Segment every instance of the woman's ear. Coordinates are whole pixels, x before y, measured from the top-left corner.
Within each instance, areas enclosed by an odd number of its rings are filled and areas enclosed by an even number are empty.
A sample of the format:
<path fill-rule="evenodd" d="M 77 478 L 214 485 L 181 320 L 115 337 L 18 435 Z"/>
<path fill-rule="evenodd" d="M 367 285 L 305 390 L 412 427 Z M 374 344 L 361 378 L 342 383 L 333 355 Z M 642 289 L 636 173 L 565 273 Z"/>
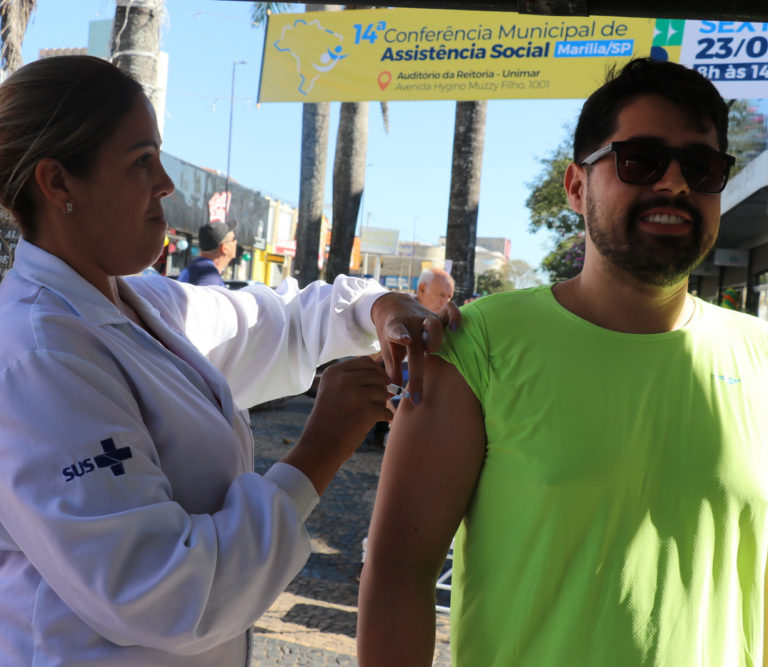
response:
<path fill-rule="evenodd" d="M 59 161 L 51 158 L 43 158 L 36 165 L 33 173 L 34 180 L 44 199 L 61 211 L 66 211 L 68 202 L 71 210 L 72 196 L 67 186 L 67 178 L 68 174 Z"/>
<path fill-rule="evenodd" d="M 571 162 L 566 170 L 564 178 L 564 186 L 570 207 L 577 213 L 584 215 L 585 211 L 586 172 L 584 167 Z"/>

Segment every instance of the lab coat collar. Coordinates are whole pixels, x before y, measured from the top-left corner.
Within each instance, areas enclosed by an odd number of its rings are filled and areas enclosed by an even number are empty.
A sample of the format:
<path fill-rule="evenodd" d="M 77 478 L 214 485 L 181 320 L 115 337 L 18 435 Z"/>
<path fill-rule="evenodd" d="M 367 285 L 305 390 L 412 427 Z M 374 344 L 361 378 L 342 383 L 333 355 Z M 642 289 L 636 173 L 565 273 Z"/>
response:
<path fill-rule="evenodd" d="M 123 323 L 128 320 L 111 301 L 104 296 L 101 292 L 64 261 L 22 238 L 16 247 L 13 270 L 22 278 L 46 288 L 61 298 L 76 313 L 88 321 L 98 326 Z"/>
<path fill-rule="evenodd" d="M 96 326 L 128 324 L 140 331 L 119 309 L 96 288 L 61 259 L 21 238 L 16 248 L 13 270 L 22 278 L 45 288 L 58 296 L 79 316 Z M 222 412 L 229 422 L 233 420 L 234 406 L 224 378 L 200 353 L 181 332 L 175 331 L 164 322 L 157 309 L 132 288 L 128 281 L 117 277 L 119 295 L 131 305 L 154 332 L 163 347 L 169 352 L 182 359 L 196 370 L 210 390 L 209 398 Z"/>

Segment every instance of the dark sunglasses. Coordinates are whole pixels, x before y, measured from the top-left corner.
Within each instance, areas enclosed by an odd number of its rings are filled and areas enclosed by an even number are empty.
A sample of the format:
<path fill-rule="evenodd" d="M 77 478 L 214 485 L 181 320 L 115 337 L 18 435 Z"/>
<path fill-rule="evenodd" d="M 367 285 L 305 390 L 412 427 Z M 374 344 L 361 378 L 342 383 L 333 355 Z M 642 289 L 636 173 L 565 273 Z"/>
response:
<path fill-rule="evenodd" d="M 614 141 L 592 153 L 579 164 L 584 165 L 591 165 L 614 151 L 617 175 L 622 182 L 635 185 L 646 185 L 656 183 L 664 176 L 673 158 L 679 163 L 682 175 L 691 189 L 703 193 L 713 194 L 722 192 L 728 180 L 730 167 L 736 162 L 734 157 L 705 146 L 696 146 L 679 148 L 671 147 L 657 141 L 641 140 L 630 140 L 626 141 Z"/>

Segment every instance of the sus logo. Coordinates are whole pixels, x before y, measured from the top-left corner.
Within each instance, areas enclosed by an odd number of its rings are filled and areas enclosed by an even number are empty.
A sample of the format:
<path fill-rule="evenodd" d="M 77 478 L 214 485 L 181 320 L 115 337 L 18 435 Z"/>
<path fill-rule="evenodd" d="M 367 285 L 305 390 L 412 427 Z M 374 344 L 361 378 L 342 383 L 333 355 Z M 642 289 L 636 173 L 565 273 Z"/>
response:
<path fill-rule="evenodd" d="M 348 57 L 342 51 L 343 36 L 322 27 L 318 18 L 308 23 L 303 19 L 297 19 L 293 24 L 284 27 L 279 39 L 274 42 L 274 46 L 278 51 L 289 54 L 295 59 L 297 71 L 300 77 L 300 81 L 298 89 L 303 95 L 307 95 L 311 90 L 314 83 L 321 74 L 331 70 L 342 59 Z"/>

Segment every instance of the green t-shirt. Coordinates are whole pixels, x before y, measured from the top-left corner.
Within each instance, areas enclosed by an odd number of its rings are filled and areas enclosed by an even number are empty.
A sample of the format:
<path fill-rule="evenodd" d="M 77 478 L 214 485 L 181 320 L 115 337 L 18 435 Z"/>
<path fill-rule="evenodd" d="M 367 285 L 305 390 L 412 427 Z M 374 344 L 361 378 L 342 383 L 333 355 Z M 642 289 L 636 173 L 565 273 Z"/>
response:
<path fill-rule="evenodd" d="M 768 544 L 768 325 L 759 319 L 696 301 L 696 313 L 687 326 L 674 332 L 648 335 L 624 334 L 600 328 L 572 314 L 557 303 L 549 286 L 489 296 L 465 306 L 459 331 L 449 336 L 440 354 L 458 368 L 483 406 L 487 444 L 486 457 L 469 510 L 456 538 L 452 584 L 451 625 L 454 667 L 665 665 L 669 667 L 761 665 L 764 574 Z"/>

